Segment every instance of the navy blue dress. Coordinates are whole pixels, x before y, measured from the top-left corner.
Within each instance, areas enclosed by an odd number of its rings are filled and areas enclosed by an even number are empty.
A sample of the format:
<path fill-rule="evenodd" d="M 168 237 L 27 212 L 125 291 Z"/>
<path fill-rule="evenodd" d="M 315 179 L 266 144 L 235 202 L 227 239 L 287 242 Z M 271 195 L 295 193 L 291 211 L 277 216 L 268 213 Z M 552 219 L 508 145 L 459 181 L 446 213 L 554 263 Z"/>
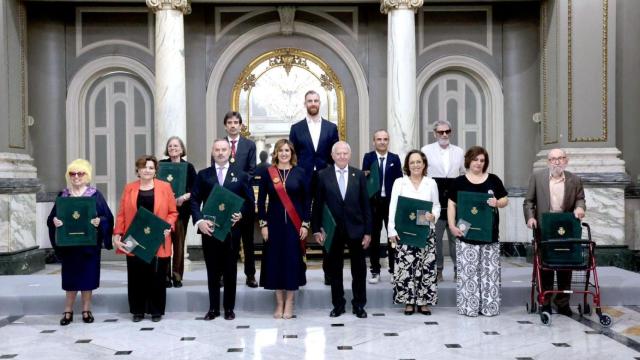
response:
<path fill-rule="evenodd" d="M 287 214 L 274 187 L 272 180 L 267 170 L 260 180 L 258 202 L 258 219 L 267 221 L 269 234 L 269 238 L 264 247 L 260 281 L 260 285 L 266 289 L 277 290 L 296 290 L 307 283 L 305 273 L 306 269 L 300 244 L 299 235 Z M 309 191 L 305 171 L 300 167 L 296 166 L 286 173 L 285 188 L 300 217 L 303 222 L 308 222 L 310 217 L 310 207 L 311 195 Z M 279 170 L 281 180 L 285 178 L 284 170 Z"/>
<path fill-rule="evenodd" d="M 97 214 L 101 219 L 100 224 L 97 230 L 97 241 L 96 246 L 83 246 L 57 247 L 55 236 L 56 228 L 53 222 L 53 218 L 57 216 L 56 207 L 54 206 L 47 220 L 51 244 L 62 264 L 62 289 L 66 291 L 86 291 L 93 290 L 99 287 L 100 273 L 100 252 L 103 245 L 107 249 L 112 249 L 112 236 L 114 224 L 114 218 L 103 196 L 98 190 L 93 187 L 88 187 L 83 196 L 91 196 L 96 198 L 96 206 Z M 57 196 L 69 197 L 69 191 L 66 189 Z"/>

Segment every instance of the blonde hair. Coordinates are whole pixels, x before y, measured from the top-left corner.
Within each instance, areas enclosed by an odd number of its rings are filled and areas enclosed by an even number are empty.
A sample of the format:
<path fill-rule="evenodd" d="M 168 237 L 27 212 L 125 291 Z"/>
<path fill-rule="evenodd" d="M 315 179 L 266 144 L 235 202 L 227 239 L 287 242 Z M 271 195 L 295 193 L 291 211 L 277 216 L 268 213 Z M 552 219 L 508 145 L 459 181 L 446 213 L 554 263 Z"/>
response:
<path fill-rule="evenodd" d="M 91 183 L 92 175 L 92 165 L 87 160 L 79 158 L 74 160 L 68 164 L 66 174 L 65 172 L 65 177 L 68 184 L 70 183 L 70 179 L 69 174 L 70 171 L 84 172 L 85 174 L 84 178 L 87 184 Z"/>

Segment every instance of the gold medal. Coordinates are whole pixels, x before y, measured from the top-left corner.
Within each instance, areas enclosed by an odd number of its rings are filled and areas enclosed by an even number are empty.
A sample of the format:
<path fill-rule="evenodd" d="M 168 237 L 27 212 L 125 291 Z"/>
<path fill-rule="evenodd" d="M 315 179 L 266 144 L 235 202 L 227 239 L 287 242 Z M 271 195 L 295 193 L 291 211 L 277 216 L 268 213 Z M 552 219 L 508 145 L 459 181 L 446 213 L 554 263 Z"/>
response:
<path fill-rule="evenodd" d="M 235 163 L 235 158 L 231 157 L 233 158 L 230 158 L 229 162 L 231 163 Z"/>

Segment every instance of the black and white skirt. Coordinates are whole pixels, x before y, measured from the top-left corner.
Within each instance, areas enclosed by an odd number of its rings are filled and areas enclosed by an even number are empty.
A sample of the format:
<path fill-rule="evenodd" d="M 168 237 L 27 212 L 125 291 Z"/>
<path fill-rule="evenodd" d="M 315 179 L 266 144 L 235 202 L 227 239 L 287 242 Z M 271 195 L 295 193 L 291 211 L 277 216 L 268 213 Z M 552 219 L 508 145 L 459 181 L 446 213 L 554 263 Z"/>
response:
<path fill-rule="evenodd" d="M 418 248 L 406 245 L 398 244 L 396 250 L 395 263 L 395 267 L 393 275 L 394 293 L 394 302 L 401 304 L 414 304 L 419 306 L 428 305 L 435 305 L 437 301 L 436 261 L 433 231 L 432 236 L 428 239 L 426 248 Z"/>

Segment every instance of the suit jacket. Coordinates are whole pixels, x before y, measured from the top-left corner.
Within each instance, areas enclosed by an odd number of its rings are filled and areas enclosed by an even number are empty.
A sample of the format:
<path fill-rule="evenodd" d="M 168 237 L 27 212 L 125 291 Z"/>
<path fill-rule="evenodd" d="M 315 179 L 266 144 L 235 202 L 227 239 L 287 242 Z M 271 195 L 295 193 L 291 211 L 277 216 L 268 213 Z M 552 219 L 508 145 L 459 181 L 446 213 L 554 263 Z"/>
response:
<path fill-rule="evenodd" d="M 290 130 L 289 139 L 293 144 L 297 157 L 298 165 L 302 167 L 309 176 L 309 180 L 314 171 L 314 166 L 317 172 L 334 163 L 331 155 L 331 149 L 334 144 L 339 141 L 337 126 L 325 119 L 321 119 L 321 130 L 317 149 L 314 149 L 313 143 L 306 118 L 292 125 Z"/>
<path fill-rule="evenodd" d="M 251 177 L 255 176 L 256 160 L 256 147 L 255 142 L 244 137 L 240 135 L 238 142 L 236 143 L 235 160 L 233 164 L 246 173 Z M 226 138 L 231 146 L 231 143 L 228 136 Z"/>
<path fill-rule="evenodd" d="M 451 144 L 449 146 L 450 164 L 448 173 L 445 173 L 443 164 L 439 153 L 440 145 L 436 142 L 424 146 L 421 150 L 427 157 L 428 164 L 427 175 L 433 178 L 455 178 L 465 173 L 464 162 L 464 151 L 458 146 Z"/>
<path fill-rule="evenodd" d="M 534 216 L 540 225 L 541 214 L 550 211 L 549 169 L 544 169 L 536 172 L 530 177 L 528 190 L 524 200 L 523 207 L 525 222 L 526 222 Z M 573 212 L 575 208 L 580 207 L 586 210 L 584 190 L 581 180 L 577 175 L 565 170 L 565 184 L 563 204 L 562 207 L 564 212 Z"/>
<path fill-rule="evenodd" d="M 366 178 L 363 172 L 350 166 L 348 168 L 348 181 L 344 201 L 340 193 L 334 165 L 320 171 L 318 175 L 318 183 L 316 193 L 316 197 L 313 205 L 312 226 L 314 233 L 320 232 L 324 205 L 326 204 L 331 212 L 336 222 L 338 237 L 341 232 L 346 232 L 349 239 L 356 240 L 360 239 L 365 235 L 371 235 L 372 222 L 370 206 L 366 183 Z"/>
<path fill-rule="evenodd" d="M 386 197 L 390 198 L 393 185 L 396 179 L 403 177 L 401 161 L 398 155 L 388 151 L 385 160 L 384 178 L 383 179 Z M 371 168 L 372 164 L 376 164 L 378 167 L 379 159 L 375 150 L 365 154 L 363 158 L 362 169 L 363 171 L 367 171 Z"/>
<path fill-rule="evenodd" d="M 218 184 L 215 166 L 211 166 L 198 172 L 191 194 L 190 203 L 192 214 L 192 218 L 194 224 L 203 218 L 201 207 L 208 198 L 214 186 L 221 186 Z M 255 205 L 253 191 L 250 187 L 249 179 L 249 175 L 234 165 L 230 165 L 223 184 L 224 188 L 228 189 L 245 200 L 242 211 L 243 214 L 250 209 L 253 210 Z M 231 229 L 237 230 L 239 226 L 235 226 Z"/>
<path fill-rule="evenodd" d="M 123 191 L 116 219 L 115 227 L 113 233 L 120 235 L 124 235 L 131 224 L 138 209 L 137 204 L 138 196 L 140 189 L 140 181 L 136 180 L 126 185 Z M 154 178 L 154 214 L 171 225 L 171 231 L 175 230 L 174 226 L 178 216 L 173 190 L 169 183 Z M 165 237 L 165 241 L 164 245 L 160 246 L 157 252 L 157 256 L 163 258 L 172 256 L 172 247 L 171 238 L 170 234 Z M 127 255 L 134 256 L 132 253 Z"/>

